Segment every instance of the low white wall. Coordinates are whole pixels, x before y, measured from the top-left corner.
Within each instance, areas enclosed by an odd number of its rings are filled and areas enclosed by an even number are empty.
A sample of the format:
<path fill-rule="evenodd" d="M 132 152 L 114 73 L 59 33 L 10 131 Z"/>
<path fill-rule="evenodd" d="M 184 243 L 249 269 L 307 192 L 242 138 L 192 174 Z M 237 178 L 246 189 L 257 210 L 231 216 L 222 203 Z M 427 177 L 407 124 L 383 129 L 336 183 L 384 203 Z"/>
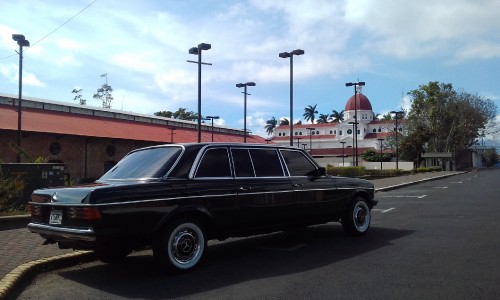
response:
<path fill-rule="evenodd" d="M 344 164 L 342 163 L 342 159 L 337 157 L 320 157 L 315 159 L 320 165 L 326 167 L 328 164 L 336 167 L 341 166 L 350 166 L 354 165 L 352 161 L 352 157 L 344 159 Z M 367 169 L 380 169 L 380 162 L 372 162 L 358 161 L 359 166 L 363 166 Z M 408 171 L 413 169 L 413 162 L 404 162 L 400 161 L 398 164 L 398 168 L 404 170 L 408 170 Z M 396 164 L 395 160 L 390 162 L 382 162 L 382 169 L 396 169 Z"/>

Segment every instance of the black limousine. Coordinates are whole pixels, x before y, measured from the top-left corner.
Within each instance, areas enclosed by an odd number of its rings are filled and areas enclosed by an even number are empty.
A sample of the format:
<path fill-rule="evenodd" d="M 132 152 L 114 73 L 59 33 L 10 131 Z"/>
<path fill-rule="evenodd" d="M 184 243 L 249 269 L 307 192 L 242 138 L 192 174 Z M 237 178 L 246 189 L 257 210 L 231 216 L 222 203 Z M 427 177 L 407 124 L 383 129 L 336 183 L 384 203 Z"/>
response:
<path fill-rule="evenodd" d="M 347 233 L 360 236 L 370 228 L 371 210 L 377 202 L 374 198 L 374 187 L 371 182 L 360 179 L 330 176 L 303 150 L 286 146 L 227 143 L 195 143 L 189 144 L 174 144 L 150 147 L 132 151 L 115 166 L 93 184 L 61 188 L 40 189 L 33 192 L 29 206 L 32 221 L 27 225 L 30 231 L 41 235 L 49 243 L 58 243 L 60 248 L 67 248 L 92 250 L 103 262 L 112 262 L 124 258 L 134 250 L 152 246 L 154 256 L 163 266 L 172 270 L 182 271 L 191 269 L 198 265 L 205 253 L 208 240 L 265 233 L 334 221 L 340 221 Z"/>

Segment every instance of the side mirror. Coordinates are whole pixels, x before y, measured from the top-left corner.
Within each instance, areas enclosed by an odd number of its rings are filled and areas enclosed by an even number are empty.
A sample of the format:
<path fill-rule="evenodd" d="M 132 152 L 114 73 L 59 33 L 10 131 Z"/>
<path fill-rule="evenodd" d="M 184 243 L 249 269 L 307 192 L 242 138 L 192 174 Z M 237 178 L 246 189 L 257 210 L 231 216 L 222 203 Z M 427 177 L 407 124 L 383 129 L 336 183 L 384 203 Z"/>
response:
<path fill-rule="evenodd" d="M 319 176 L 326 176 L 327 174 L 326 168 L 324 167 L 319 167 L 317 170 L 318 177 Z"/>

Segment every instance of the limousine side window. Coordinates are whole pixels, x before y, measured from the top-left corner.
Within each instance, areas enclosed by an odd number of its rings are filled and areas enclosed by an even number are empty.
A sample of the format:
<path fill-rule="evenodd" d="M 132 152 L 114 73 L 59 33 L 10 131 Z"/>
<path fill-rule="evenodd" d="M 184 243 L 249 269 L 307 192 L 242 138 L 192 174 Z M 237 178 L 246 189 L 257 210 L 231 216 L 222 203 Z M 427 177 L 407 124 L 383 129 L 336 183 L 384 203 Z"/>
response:
<path fill-rule="evenodd" d="M 277 151 L 273 149 L 248 149 L 253 163 L 256 177 L 282 177 L 284 176 L 282 167 L 279 158 Z"/>
<path fill-rule="evenodd" d="M 216 148 L 207 150 L 204 154 L 197 170 L 195 177 L 231 177 L 231 173 L 228 156 L 227 149 L 225 148 Z"/>
<path fill-rule="evenodd" d="M 232 149 L 231 151 L 233 158 L 234 162 L 235 174 L 236 177 L 255 177 L 255 175 L 251 158 L 248 149 Z"/>
<path fill-rule="evenodd" d="M 289 172 L 290 176 L 306 176 L 311 175 L 316 173 L 316 167 L 303 153 L 299 151 L 285 150 L 281 150 L 281 153 L 284 159 Z"/>

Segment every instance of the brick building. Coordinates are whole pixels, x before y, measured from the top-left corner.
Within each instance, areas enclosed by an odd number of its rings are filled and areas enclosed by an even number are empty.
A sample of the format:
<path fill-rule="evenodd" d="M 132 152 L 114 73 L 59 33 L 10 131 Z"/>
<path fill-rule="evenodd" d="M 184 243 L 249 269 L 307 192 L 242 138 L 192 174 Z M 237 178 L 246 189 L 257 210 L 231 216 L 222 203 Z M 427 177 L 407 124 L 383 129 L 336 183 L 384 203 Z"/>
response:
<path fill-rule="evenodd" d="M 21 149 L 27 153 L 32 158 L 43 157 L 46 162 L 66 163 L 65 174 L 77 183 L 86 178 L 97 178 L 114 165 L 130 151 L 142 147 L 168 143 L 180 143 L 197 142 L 197 123 L 193 122 L 95 107 L 23 97 L 21 116 Z M 16 150 L 18 129 L 18 101 L 16 96 L 12 95 L 0 94 L 0 161 L 7 163 L 16 162 L 17 158 Z M 214 142 L 243 142 L 243 130 L 236 129 L 208 124 L 201 124 L 202 142 L 212 141 L 212 133 Z M 265 139 L 255 135 L 247 135 L 247 143 L 266 143 Z M 30 162 L 28 157 L 23 157 L 21 162 Z"/>

